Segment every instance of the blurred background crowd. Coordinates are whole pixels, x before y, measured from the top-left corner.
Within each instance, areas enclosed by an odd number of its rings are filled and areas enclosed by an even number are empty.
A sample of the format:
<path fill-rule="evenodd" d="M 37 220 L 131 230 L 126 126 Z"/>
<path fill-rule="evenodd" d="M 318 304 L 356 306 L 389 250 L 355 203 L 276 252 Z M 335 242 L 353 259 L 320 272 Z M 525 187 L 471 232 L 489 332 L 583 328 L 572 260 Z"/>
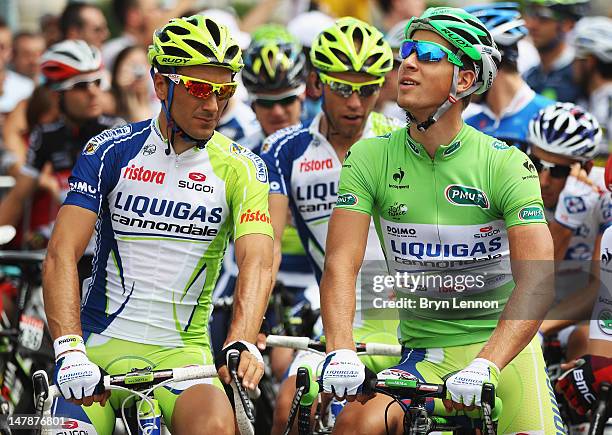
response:
<path fill-rule="evenodd" d="M 338 17 L 351 15 L 373 24 L 385 34 L 396 54 L 395 69 L 389 73 L 376 106 L 377 111 L 403 120 L 405 115 L 395 102 L 397 91 L 397 68 L 401 61 L 397 54 L 407 20 L 440 3 L 423 0 L 94 0 L 88 1 L 0 0 L 0 171 L 14 178 L 23 174 L 28 157 L 39 144 L 33 143 L 41 133 L 35 127 L 48 125 L 65 118 L 75 120 L 106 115 L 132 122 L 155 116 L 161 108 L 153 91 L 146 51 L 155 30 L 173 17 L 202 13 L 228 26 L 246 53 L 256 42 L 262 25 L 279 24 L 306 54 L 314 37 Z M 510 35 L 504 57 L 510 61 L 503 63 L 494 88 L 478 101 L 473 101 L 465 113 L 466 119 L 475 116 L 470 123 L 486 132 L 502 137 L 504 119 L 524 109 L 526 99 L 532 99 L 532 90 L 543 99 L 538 108 L 553 101 L 580 103 L 598 118 L 606 134 L 612 126 L 612 33 L 603 31 L 598 38 L 581 41 L 577 34 L 592 29 L 610 29 L 611 4 L 606 0 L 525 0 L 517 6 L 523 16 L 502 10 L 495 16 L 509 28 L 500 30 L 500 41 Z M 40 165 L 32 182 L 12 193 L 13 197 L 0 205 L 0 224 L 20 225 L 26 230 L 16 244 L 20 247 L 43 247 L 48 234 L 47 224 L 53 220 L 66 190 L 67 175 L 58 177 L 62 164 L 68 172 L 74 162 L 59 151 L 40 159 L 40 149 L 35 151 Z M 258 81 L 241 86 L 222 117 L 218 130 L 243 145 L 257 144 L 293 116 L 307 122 L 320 110 L 320 103 L 311 95 L 307 72 L 309 64 L 307 54 L 303 73 L 306 83 L 287 83 L 287 88 L 304 89 L 294 111 L 295 94 L 278 104 L 257 100 Z M 60 50 L 51 55 L 48 48 L 65 40 L 82 40 L 99 51 L 102 61 L 101 75 L 84 83 L 72 83 L 64 89 L 52 88 L 41 68 L 45 56 L 65 56 Z M 69 124 L 67 136 L 84 137 L 88 130 Z M 448 0 L 449 6 L 467 7 L 476 0 Z M 501 139 L 520 145 L 521 137 L 513 138 L 511 125 L 509 136 Z M 602 155 L 607 154 L 607 145 L 603 145 Z"/>

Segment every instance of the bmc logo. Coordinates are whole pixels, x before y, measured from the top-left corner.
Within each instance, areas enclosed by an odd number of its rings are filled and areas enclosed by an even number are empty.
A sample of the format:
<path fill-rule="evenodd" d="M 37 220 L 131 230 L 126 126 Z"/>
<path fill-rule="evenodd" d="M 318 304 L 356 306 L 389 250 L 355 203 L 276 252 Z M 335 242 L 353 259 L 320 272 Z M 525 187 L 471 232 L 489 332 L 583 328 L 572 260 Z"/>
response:
<path fill-rule="evenodd" d="M 271 221 L 269 216 L 262 212 L 258 210 L 254 212 L 251 211 L 251 209 L 247 209 L 247 211 L 241 215 L 240 219 L 240 223 L 251 222 L 256 221 L 270 223 Z"/>
<path fill-rule="evenodd" d="M 143 166 L 137 167 L 132 163 L 131 167 L 127 167 L 124 172 L 123 177 L 127 179 L 140 181 L 158 184 L 160 185 L 164 183 L 165 172 L 157 171 L 146 169 Z"/>
<path fill-rule="evenodd" d="M 299 167 L 299 171 L 302 172 L 318 171 L 324 169 L 329 169 L 333 168 L 333 162 L 332 157 L 324 160 L 317 160 L 305 161 L 301 162 Z"/>
<path fill-rule="evenodd" d="M 190 179 L 197 182 L 202 182 L 206 180 L 206 175 L 201 173 L 196 172 L 192 172 L 188 174 L 189 179 Z"/>

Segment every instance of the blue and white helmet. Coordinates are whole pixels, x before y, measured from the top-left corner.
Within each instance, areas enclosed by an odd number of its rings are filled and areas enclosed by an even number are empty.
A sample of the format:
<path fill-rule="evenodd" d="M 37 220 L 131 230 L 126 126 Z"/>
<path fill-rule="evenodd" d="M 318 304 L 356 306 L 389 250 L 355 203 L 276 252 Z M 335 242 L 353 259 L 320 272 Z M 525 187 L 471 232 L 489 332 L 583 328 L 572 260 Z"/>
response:
<path fill-rule="evenodd" d="M 465 7 L 464 9 L 478 18 L 486 27 L 490 32 L 498 46 L 509 46 L 517 44 L 519 40 L 527 36 L 528 32 L 519 10 L 519 4 L 512 2 L 503 2 L 499 3 L 484 4 Z"/>
<path fill-rule="evenodd" d="M 588 161 L 593 158 L 602 139 L 602 131 L 596 118 L 590 113 L 581 107 L 572 103 L 558 103 L 542 108 L 529 124 L 527 142 L 545 151 L 564 156 L 580 161 Z"/>

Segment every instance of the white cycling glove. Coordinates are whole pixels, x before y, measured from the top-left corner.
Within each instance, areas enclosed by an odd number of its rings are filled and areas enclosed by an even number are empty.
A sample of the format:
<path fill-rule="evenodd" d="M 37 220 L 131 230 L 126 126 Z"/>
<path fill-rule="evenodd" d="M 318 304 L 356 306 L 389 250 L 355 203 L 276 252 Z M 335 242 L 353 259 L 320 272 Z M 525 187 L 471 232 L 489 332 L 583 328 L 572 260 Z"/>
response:
<path fill-rule="evenodd" d="M 577 177 L 571 175 L 567 177 L 566 183 L 559 196 L 558 202 L 555 211 L 555 220 L 561 224 L 571 229 L 576 230 L 584 221 L 594 207 L 600 196 L 598 192 L 594 190 L 592 186 L 578 179 Z"/>
<path fill-rule="evenodd" d="M 446 381 L 446 386 L 453 402 L 462 403 L 467 406 L 475 405 L 480 407 L 482 403 L 481 393 L 483 384 L 488 383 L 492 384 L 496 389 L 500 372 L 497 366 L 492 362 L 483 358 L 476 358 L 464 369 L 449 377 Z"/>
<path fill-rule="evenodd" d="M 61 336 L 55 340 L 54 345 L 55 353 L 57 357 L 55 371 L 55 384 L 58 388 L 65 399 L 80 399 L 104 392 L 103 379 L 103 375 L 100 368 L 89 360 L 85 352 L 85 347 L 82 338 L 76 335 Z"/>
<path fill-rule="evenodd" d="M 329 393 L 334 393 L 336 396 L 341 397 L 357 394 L 365 379 L 365 367 L 357 355 L 355 351 L 347 349 L 340 349 L 327 354 L 326 358 L 323 365 L 321 376 L 323 383 L 323 391 Z"/>

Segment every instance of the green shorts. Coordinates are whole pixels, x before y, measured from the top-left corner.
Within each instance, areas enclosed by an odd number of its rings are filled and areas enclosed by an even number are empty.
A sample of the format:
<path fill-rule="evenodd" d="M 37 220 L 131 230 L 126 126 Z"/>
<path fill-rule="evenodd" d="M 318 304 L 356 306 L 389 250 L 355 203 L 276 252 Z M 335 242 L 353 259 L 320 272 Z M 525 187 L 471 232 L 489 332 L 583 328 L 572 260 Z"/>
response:
<path fill-rule="evenodd" d="M 106 337 L 96 334 L 90 334 L 86 340 L 87 354 L 90 360 L 102 368 L 110 375 L 123 374 L 135 369 L 150 367 L 154 370 L 168 369 L 193 365 L 206 365 L 214 363 L 209 346 L 191 346 L 176 348 L 169 348 L 126 341 L 119 339 Z M 128 392 L 113 390 L 110 399 L 104 407 L 96 403 L 88 407 L 79 407 L 60 399 L 53 413 L 57 415 L 67 416 L 76 420 L 83 422 L 84 427 L 93 426 L 99 435 L 112 435 L 115 424 L 115 411 L 119 411 L 122 403 L 129 394 Z M 158 402 L 166 425 L 170 428 L 175 403 L 180 393 L 195 384 L 210 384 L 224 390 L 218 378 L 198 380 L 172 383 L 154 390 L 154 396 Z M 131 398 L 126 405 L 128 407 L 135 402 Z"/>

